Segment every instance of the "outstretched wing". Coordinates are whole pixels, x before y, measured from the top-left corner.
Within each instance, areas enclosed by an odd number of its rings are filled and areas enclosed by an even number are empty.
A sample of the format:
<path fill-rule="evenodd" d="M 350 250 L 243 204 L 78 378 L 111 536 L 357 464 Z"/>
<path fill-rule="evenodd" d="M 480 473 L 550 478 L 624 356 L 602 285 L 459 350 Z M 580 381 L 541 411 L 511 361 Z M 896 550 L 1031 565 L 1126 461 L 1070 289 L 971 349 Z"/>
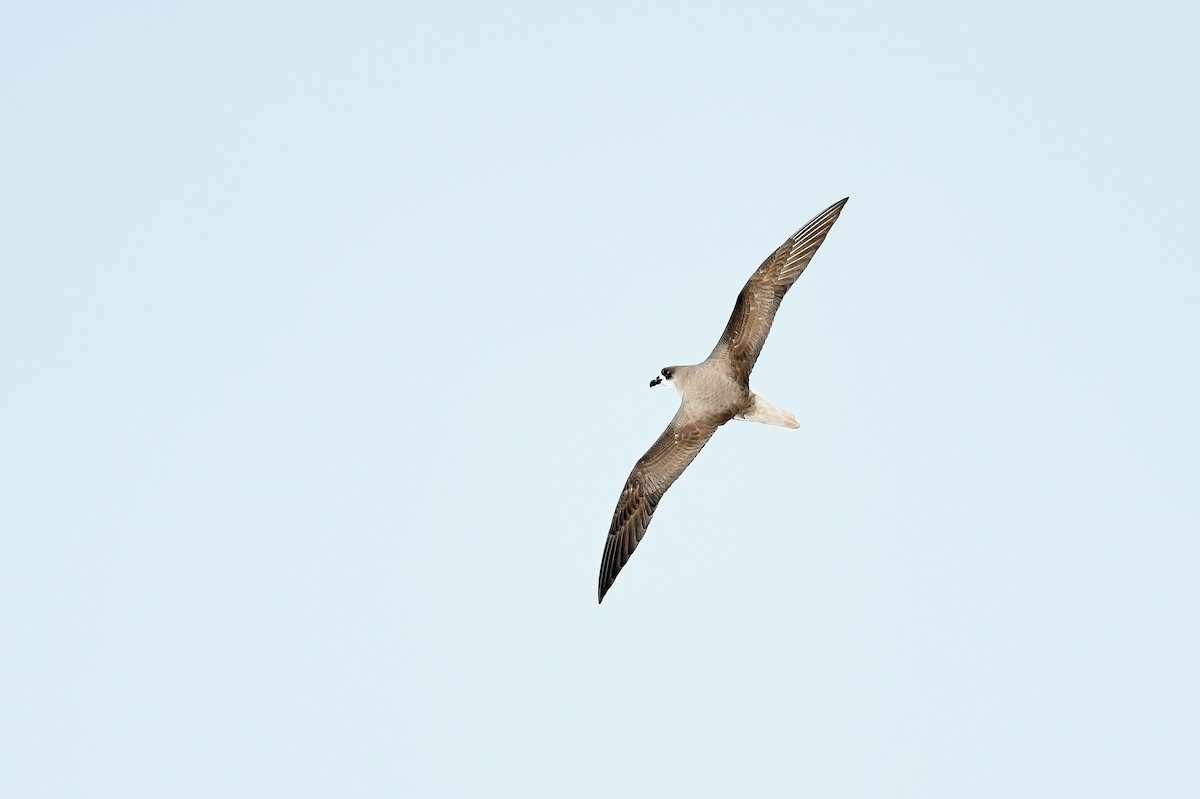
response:
<path fill-rule="evenodd" d="M 732 314 L 716 347 L 710 355 L 709 360 L 723 359 L 730 363 L 734 373 L 742 384 L 748 387 L 749 376 L 762 349 L 783 297 L 812 259 L 848 200 L 844 198 L 820 213 L 774 251 L 752 275 L 737 298 Z"/>
<path fill-rule="evenodd" d="M 606 541 L 599 574 L 598 598 L 601 603 L 605 595 L 645 534 L 653 514 L 663 495 L 693 460 L 712 436 L 718 426 L 716 421 L 686 419 L 681 409 L 658 439 L 635 465 L 623 488 L 615 510 Z"/>

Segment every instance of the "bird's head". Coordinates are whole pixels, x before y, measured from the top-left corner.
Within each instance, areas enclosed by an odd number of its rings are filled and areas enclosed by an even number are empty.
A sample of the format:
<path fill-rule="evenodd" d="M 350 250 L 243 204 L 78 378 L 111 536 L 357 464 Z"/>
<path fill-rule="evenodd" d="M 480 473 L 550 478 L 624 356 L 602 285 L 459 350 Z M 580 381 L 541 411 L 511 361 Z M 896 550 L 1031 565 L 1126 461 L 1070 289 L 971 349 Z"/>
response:
<path fill-rule="evenodd" d="M 650 383 L 650 387 L 654 387 L 665 381 L 670 383 L 673 379 L 675 374 L 675 367 L 666 367 L 661 370 L 659 375 L 654 378 Z"/>

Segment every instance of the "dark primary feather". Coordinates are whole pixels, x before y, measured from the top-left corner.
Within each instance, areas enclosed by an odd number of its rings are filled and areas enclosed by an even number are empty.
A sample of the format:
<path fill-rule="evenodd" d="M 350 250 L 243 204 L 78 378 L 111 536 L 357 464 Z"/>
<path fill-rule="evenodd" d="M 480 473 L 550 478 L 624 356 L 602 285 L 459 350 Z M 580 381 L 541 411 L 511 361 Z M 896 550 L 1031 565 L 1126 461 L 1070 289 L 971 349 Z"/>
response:
<path fill-rule="evenodd" d="M 712 436 L 719 424 L 718 420 L 684 420 L 682 408 L 663 433 L 637 463 L 628 477 L 617 504 L 606 541 L 598 580 L 598 600 L 602 601 L 606 593 L 644 536 L 657 505 L 667 490 L 689 465 Z"/>
<path fill-rule="evenodd" d="M 709 356 L 709 360 L 722 359 L 729 361 L 737 378 L 744 386 L 748 386 L 749 376 L 760 354 L 783 297 L 812 259 L 848 200 L 845 198 L 821 212 L 773 252 L 750 277 L 738 297 L 731 316 L 717 345 Z"/>

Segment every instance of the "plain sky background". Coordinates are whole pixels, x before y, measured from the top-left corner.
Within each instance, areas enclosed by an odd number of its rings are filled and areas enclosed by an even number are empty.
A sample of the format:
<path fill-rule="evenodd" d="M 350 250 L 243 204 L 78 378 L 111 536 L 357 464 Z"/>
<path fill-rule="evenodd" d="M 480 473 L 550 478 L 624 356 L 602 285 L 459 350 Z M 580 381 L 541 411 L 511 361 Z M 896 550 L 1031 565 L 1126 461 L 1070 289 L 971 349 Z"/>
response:
<path fill-rule="evenodd" d="M 7 797 L 786 796 L 845 797 L 1197 797 L 1200 790 L 1200 274 L 1197 267 L 1200 15 L 1193 3 L 537 4 L 18 2 L 5 10 L 0 34 L 0 795 Z M 736 422 L 723 428 L 661 504 L 649 534 L 600 607 L 594 593 L 603 540 L 624 477 L 674 413 L 675 395 L 646 386 L 662 365 L 700 361 L 713 346 L 744 280 L 773 248 L 822 208 L 848 194 L 851 202 L 783 307 L 752 384 L 801 420 L 798 432 Z"/>

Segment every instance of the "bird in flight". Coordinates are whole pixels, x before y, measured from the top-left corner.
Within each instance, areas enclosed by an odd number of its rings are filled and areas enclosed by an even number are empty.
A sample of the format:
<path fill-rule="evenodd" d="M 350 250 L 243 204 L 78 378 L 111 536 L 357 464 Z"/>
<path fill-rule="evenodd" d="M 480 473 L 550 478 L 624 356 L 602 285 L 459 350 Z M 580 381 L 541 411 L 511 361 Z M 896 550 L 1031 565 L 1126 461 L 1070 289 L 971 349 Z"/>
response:
<path fill-rule="evenodd" d="M 714 350 L 701 364 L 664 367 L 650 383 L 651 388 L 666 382 L 681 396 L 680 408 L 660 437 L 636 463 L 621 492 L 606 539 L 598 580 L 598 599 L 600 603 L 639 544 L 663 495 L 695 458 L 719 427 L 734 418 L 795 429 L 798 425 L 792 414 L 771 404 L 749 389 L 749 376 L 762 349 L 784 295 L 811 261 L 849 198 L 843 198 L 816 216 L 774 251 L 751 276 L 736 299 L 734 310 Z"/>

